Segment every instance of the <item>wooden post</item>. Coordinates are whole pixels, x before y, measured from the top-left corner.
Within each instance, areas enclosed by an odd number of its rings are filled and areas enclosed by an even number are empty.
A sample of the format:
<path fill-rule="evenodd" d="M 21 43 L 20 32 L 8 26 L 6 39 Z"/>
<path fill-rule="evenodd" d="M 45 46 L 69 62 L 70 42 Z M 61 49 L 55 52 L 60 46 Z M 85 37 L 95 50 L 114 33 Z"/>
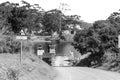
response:
<path fill-rule="evenodd" d="M 22 39 L 21 41 L 21 49 L 20 58 L 20 62 L 22 65 Z"/>
<path fill-rule="evenodd" d="M 118 48 L 120 48 L 120 34 L 118 37 Z"/>

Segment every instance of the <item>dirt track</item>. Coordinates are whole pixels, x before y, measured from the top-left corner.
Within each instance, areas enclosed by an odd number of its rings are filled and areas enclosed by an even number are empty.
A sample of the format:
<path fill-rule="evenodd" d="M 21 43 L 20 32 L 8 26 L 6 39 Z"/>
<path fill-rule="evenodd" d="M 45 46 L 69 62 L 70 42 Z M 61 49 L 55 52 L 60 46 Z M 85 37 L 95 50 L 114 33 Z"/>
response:
<path fill-rule="evenodd" d="M 88 68 L 84 67 L 55 67 L 55 68 L 58 72 L 58 74 L 56 78 L 53 80 L 120 80 L 120 74 L 118 73 L 105 71 L 101 70 Z"/>

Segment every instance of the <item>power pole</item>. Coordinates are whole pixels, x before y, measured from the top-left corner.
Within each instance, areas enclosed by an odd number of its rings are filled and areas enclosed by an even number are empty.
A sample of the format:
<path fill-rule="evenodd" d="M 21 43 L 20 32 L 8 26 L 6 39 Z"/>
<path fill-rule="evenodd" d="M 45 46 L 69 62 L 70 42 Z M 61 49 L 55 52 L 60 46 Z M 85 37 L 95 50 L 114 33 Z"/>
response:
<path fill-rule="evenodd" d="M 69 9 L 64 7 L 68 6 L 68 4 L 62 3 L 60 3 L 59 9 L 61 12 L 59 14 L 60 18 L 59 31 L 59 35 L 61 33 L 62 23 L 62 12 L 64 15 L 65 11 L 71 10 Z"/>
<path fill-rule="evenodd" d="M 22 56 L 23 52 L 22 47 L 23 43 L 21 38 L 21 49 L 20 60 L 21 65 L 22 63 Z"/>

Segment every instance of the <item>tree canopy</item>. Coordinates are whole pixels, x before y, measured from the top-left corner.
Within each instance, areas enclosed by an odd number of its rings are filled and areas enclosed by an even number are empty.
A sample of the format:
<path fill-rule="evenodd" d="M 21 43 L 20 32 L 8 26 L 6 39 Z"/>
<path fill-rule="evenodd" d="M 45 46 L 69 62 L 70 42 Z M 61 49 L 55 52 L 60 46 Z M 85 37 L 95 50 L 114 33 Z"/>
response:
<path fill-rule="evenodd" d="M 80 25 L 81 24 L 80 21 L 80 17 L 77 15 L 72 15 L 68 16 L 63 13 L 62 12 L 62 11 L 55 9 L 51 9 L 53 10 L 50 10 L 44 13 L 46 14 L 42 17 L 44 18 L 42 22 L 43 26 L 44 24 L 44 28 L 47 32 L 51 33 L 54 32 L 58 32 L 59 33 L 63 30 L 68 30 L 69 29 L 69 25 L 74 25 L 71 27 L 75 27 L 76 25 Z"/>
<path fill-rule="evenodd" d="M 108 52 L 119 53 L 118 44 L 118 37 L 120 28 L 119 25 L 120 24 L 119 20 L 120 18 L 118 13 L 116 13 L 118 14 L 114 13 L 112 14 L 107 18 L 109 19 L 103 20 L 99 20 L 93 23 L 93 26 L 87 29 L 82 30 L 77 32 L 77 33 L 74 38 L 74 42 L 73 44 L 76 49 L 82 54 L 86 54 L 87 52 L 91 52 L 91 54 L 88 59 L 89 59 L 88 62 L 89 60 L 89 64 L 86 65 L 88 66 L 92 65 L 91 62 L 94 62 L 95 65 L 95 63 L 100 64 L 102 61 L 103 57 L 106 52 Z"/>
<path fill-rule="evenodd" d="M 23 30 L 27 29 L 27 31 L 30 35 L 32 31 L 36 31 L 43 30 L 43 31 L 48 33 L 49 34 L 53 34 L 51 33 L 55 32 L 61 33 L 62 30 L 65 30 L 69 28 L 68 26 L 72 24 L 72 26 L 76 26 L 76 24 L 80 25 L 80 17 L 77 15 L 72 15 L 68 16 L 63 13 L 62 12 L 62 11 L 57 9 L 53 9 L 48 11 L 44 11 L 44 9 L 42 8 L 37 4 L 32 5 L 29 3 L 25 1 L 22 1 L 22 5 L 18 4 L 20 3 L 15 3 L 5 2 L 1 4 L 0 3 L 0 7 L 1 27 L 0 27 L 3 31 L 3 29 L 8 32 L 14 32 L 15 34 L 19 34 L 22 28 Z"/>
<path fill-rule="evenodd" d="M 17 3 L 13 3 L 7 2 L 0 4 L 0 10 L 1 22 L 3 22 L 5 23 L 1 25 L 1 28 L 5 28 L 4 25 L 7 29 L 8 28 L 7 25 L 10 28 L 9 30 L 13 31 L 15 34 L 20 32 L 21 29 L 25 30 L 23 29 L 27 28 L 30 33 L 32 29 L 33 30 L 37 28 L 37 30 L 39 26 L 40 27 L 39 23 L 41 22 L 42 17 L 42 13 L 43 11 L 41 7 L 38 6 L 40 5 L 34 4 L 36 5 L 31 5 L 28 3 L 24 1 L 22 1 L 23 6 L 21 6 Z"/>

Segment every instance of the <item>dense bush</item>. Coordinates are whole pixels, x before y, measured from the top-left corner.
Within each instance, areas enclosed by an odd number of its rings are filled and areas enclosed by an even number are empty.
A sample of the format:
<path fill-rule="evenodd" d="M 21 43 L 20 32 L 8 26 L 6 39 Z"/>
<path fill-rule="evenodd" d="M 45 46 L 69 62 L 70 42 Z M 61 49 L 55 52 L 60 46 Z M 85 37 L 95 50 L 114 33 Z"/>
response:
<path fill-rule="evenodd" d="M 110 20 L 104 20 L 96 21 L 93 25 L 93 26 L 87 29 L 82 30 L 78 32 L 77 33 L 74 38 L 74 42 L 73 44 L 76 49 L 82 54 L 86 54 L 87 52 L 91 52 L 92 54 L 86 59 L 81 61 L 82 65 L 84 64 L 82 63 L 88 63 L 83 65 L 87 66 L 98 65 L 99 65 L 106 59 L 103 59 L 106 52 L 110 52 L 114 54 L 118 54 L 119 52 L 118 43 L 119 27 L 120 26 L 116 26 L 110 22 L 112 20 L 108 19 Z"/>
<path fill-rule="evenodd" d="M 8 68 L 7 71 L 7 76 L 8 80 L 19 80 L 19 76 L 20 72 L 19 70 L 11 69 L 13 68 Z"/>
<path fill-rule="evenodd" d="M 0 53 L 13 53 L 11 54 L 15 53 L 18 53 L 20 50 L 20 42 L 19 41 L 15 41 L 12 37 L 7 36 L 5 37 L 1 37 L 0 44 Z"/>

